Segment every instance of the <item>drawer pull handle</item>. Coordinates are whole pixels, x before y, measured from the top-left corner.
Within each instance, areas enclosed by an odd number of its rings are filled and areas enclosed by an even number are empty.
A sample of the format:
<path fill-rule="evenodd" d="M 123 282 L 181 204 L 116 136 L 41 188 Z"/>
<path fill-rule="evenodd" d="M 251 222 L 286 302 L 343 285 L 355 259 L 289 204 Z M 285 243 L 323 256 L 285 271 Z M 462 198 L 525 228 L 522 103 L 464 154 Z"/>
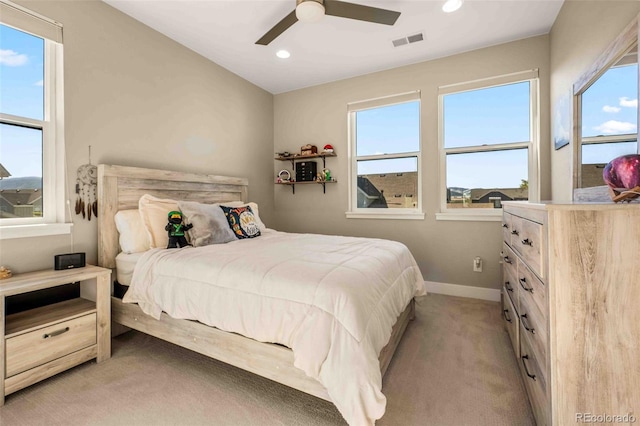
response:
<path fill-rule="evenodd" d="M 505 284 L 505 289 L 506 287 L 507 291 L 513 292 L 514 290 L 512 286 L 511 286 L 509 281 L 507 281 L 503 284 Z"/>
<path fill-rule="evenodd" d="M 504 256 L 504 259 L 505 263 L 510 264 L 514 263 L 509 259 L 509 257 L 508 256 Z"/>
<path fill-rule="evenodd" d="M 527 238 L 527 239 L 522 240 L 521 243 L 524 245 L 532 246 L 532 241 Z"/>
<path fill-rule="evenodd" d="M 70 330 L 69 327 L 65 327 L 64 329 L 57 330 L 43 335 L 43 339 L 46 339 L 50 337 L 54 337 L 60 335 L 69 331 Z"/>
<path fill-rule="evenodd" d="M 518 236 L 519 235 L 519 231 L 518 231 L 514 229 L 514 230 L 511 231 L 511 234 L 514 235 Z"/>
<path fill-rule="evenodd" d="M 512 319 L 508 317 L 508 309 L 504 309 L 503 312 L 503 316 L 506 321 L 510 323 L 512 322 Z"/>
<path fill-rule="evenodd" d="M 504 223 L 502 225 L 503 228 L 508 228 L 508 224 Z"/>
<path fill-rule="evenodd" d="M 533 334 L 535 334 L 535 329 L 533 328 L 529 328 L 528 323 L 528 318 L 526 313 L 521 315 L 521 322 L 525 329 Z"/>
<path fill-rule="evenodd" d="M 528 377 L 529 377 L 533 380 L 536 381 L 536 375 L 534 375 L 530 374 L 525 361 L 529 359 L 528 355 L 524 355 L 520 358 L 522 358 L 522 362 L 526 373 Z"/>
<path fill-rule="evenodd" d="M 519 281 L 520 284 L 523 289 L 528 292 L 533 293 L 533 287 L 530 288 L 526 287 L 526 278 L 520 278 Z"/>

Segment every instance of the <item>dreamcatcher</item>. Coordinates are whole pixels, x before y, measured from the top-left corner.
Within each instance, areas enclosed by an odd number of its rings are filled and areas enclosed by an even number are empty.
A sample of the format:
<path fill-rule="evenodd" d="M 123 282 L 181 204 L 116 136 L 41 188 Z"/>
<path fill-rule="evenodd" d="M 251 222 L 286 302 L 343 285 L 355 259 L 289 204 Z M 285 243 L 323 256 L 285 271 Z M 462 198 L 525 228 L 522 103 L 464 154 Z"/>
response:
<path fill-rule="evenodd" d="M 82 214 L 82 217 L 91 220 L 92 215 L 97 217 L 98 213 L 97 196 L 97 167 L 91 164 L 91 148 L 89 145 L 89 164 L 80 165 L 77 171 L 76 190 L 77 197 L 75 207 L 75 212 L 77 215 Z"/>

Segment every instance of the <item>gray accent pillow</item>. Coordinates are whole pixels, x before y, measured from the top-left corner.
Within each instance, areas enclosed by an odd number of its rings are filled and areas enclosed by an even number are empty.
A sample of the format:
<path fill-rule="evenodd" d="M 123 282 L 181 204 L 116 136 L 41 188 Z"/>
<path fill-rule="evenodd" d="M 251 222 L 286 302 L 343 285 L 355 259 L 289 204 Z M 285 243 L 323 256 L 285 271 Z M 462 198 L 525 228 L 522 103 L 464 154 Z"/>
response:
<path fill-rule="evenodd" d="M 189 223 L 194 226 L 187 233 L 190 243 L 196 247 L 225 243 L 236 240 L 234 233 L 230 228 L 227 220 L 219 204 L 206 204 L 188 201 L 179 201 L 178 206 L 183 215 L 183 219 L 184 223 Z"/>

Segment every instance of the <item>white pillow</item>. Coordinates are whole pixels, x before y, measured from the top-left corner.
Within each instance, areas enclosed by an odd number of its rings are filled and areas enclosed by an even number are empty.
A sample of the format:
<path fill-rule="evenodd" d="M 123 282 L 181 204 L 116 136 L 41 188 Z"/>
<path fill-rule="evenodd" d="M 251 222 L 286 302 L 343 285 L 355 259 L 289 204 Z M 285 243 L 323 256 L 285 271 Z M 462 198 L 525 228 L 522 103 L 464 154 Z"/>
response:
<path fill-rule="evenodd" d="M 233 201 L 229 202 L 223 202 L 219 204 L 221 205 L 229 207 L 242 207 L 247 206 L 251 207 L 253 213 L 259 230 L 263 232 L 267 229 L 266 225 L 263 223 L 259 216 L 258 205 L 254 202 L 250 202 L 246 203 L 241 201 Z"/>
<path fill-rule="evenodd" d="M 168 223 L 168 212 L 179 210 L 177 201 L 168 199 L 160 199 L 145 193 L 139 200 L 139 211 L 142 222 L 147 233 L 150 248 L 166 248 L 168 245 L 168 234 L 165 228 Z"/>
<path fill-rule="evenodd" d="M 149 250 L 149 239 L 139 212 L 136 208 L 131 210 L 126 210 L 118 211 L 114 218 L 117 229 L 119 233 L 119 242 L 121 251 L 127 254 L 143 252 Z"/>

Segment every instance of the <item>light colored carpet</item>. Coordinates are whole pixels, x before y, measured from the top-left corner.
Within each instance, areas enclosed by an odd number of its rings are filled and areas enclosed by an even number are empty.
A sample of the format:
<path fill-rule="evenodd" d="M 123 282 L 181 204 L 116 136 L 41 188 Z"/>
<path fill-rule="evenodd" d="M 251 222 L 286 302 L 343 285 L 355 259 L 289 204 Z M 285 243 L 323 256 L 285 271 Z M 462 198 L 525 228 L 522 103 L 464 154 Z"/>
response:
<path fill-rule="evenodd" d="M 0 408 L 0 422 L 3 426 L 27 425 L 339 425 L 345 422 L 332 404 L 146 335 L 133 331 L 113 339 L 112 359 L 100 364 L 89 362 L 7 397 L 5 406 Z M 499 303 L 429 294 L 418 301 L 416 319 L 411 322 L 385 377 L 383 389 L 388 401 L 386 414 L 377 425 L 530 425 L 534 423 L 510 343 L 501 323 Z"/>

